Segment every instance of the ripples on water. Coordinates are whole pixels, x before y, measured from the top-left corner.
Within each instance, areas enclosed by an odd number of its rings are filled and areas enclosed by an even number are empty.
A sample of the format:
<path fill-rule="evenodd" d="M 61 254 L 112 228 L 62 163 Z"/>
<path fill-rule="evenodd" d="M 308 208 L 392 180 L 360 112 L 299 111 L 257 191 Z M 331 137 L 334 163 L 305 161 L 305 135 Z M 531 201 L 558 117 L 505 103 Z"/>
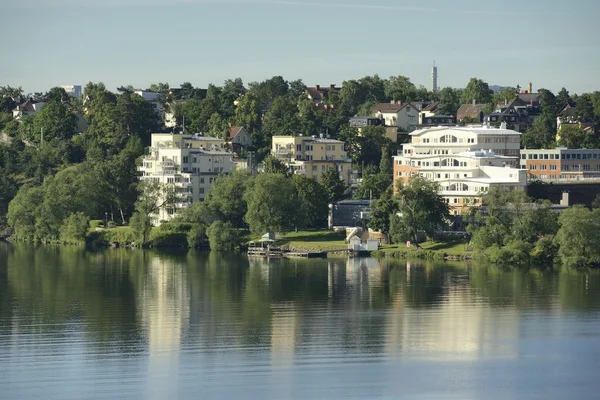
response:
<path fill-rule="evenodd" d="M 600 274 L 595 271 L 508 270 L 484 265 L 411 263 L 396 260 L 352 259 L 262 261 L 236 256 L 190 252 L 175 254 L 125 250 L 87 252 L 79 249 L 0 244 L 0 399 L 223 398 L 365 399 L 370 398 L 453 399 L 557 398 L 597 399 L 600 386 L 596 377 L 600 361 Z"/>

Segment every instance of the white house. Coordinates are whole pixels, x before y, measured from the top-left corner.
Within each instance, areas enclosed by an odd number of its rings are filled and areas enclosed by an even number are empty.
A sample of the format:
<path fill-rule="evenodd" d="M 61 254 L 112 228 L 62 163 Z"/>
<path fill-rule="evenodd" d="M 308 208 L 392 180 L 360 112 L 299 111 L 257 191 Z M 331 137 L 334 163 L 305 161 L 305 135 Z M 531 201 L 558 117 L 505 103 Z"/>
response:
<path fill-rule="evenodd" d="M 212 184 L 219 174 L 230 173 L 234 169 L 233 154 L 224 150 L 224 140 L 216 138 L 198 135 L 170 134 L 152 134 L 152 144 L 139 169 L 142 175 L 140 180 L 153 180 L 164 184 L 168 184 L 177 195 L 177 201 L 161 208 L 158 214 L 153 216 L 154 223 L 160 225 L 160 221 L 172 219 L 180 210 L 189 207 L 192 202 L 203 201 L 208 193 Z"/>
<path fill-rule="evenodd" d="M 421 104 L 417 103 L 402 103 L 398 101 L 393 101 L 389 103 L 379 103 L 372 107 L 372 112 L 375 116 L 384 120 L 386 126 L 395 126 L 406 132 L 412 131 L 419 122 L 419 113 Z"/>
<path fill-rule="evenodd" d="M 40 111 L 42 107 L 47 103 L 31 99 L 27 99 L 19 104 L 12 110 L 13 118 L 18 119 L 24 115 L 33 115 Z"/>
<path fill-rule="evenodd" d="M 481 196 L 493 186 L 501 186 L 510 189 L 524 190 L 526 185 L 526 170 L 519 169 L 520 133 L 504 128 L 481 127 L 444 127 L 421 129 L 411 133 L 411 143 L 405 144 L 397 156 L 394 156 L 394 182 L 400 181 L 406 183 L 411 176 L 418 175 L 440 183 L 441 193 L 448 203 L 454 214 L 468 211 L 470 207 L 481 204 Z"/>

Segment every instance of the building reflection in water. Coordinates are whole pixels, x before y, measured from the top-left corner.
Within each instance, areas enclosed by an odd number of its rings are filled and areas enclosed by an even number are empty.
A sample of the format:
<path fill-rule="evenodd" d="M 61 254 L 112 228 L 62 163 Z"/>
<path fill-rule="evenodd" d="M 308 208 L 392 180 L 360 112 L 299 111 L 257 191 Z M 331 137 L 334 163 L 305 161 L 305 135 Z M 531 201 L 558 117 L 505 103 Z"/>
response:
<path fill-rule="evenodd" d="M 396 292 L 391 305 L 392 311 L 387 313 L 385 333 L 386 342 L 385 349 L 388 354 L 417 355 L 421 358 L 469 361 L 489 357 L 517 357 L 517 348 L 513 339 L 519 335 L 521 318 L 517 309 L 512 307 L 494 311 L 486 300 L 478 299 L 469 287 L 446 282 L 440 299 L 424 307 L 413 307 L 407 299 L 406 291 L 410 290 L 411 284 L 423 284 L 422 282 L 414 283 L 417 274 L 430 274 L 433 267 L 429 267 L 421 263 L 407 262 L 402 289 Z M 500 347 L 498 343 L 507 343 Z"/>
<path fill-rule="evenodd" d="M 148 349 L 148 389 L 147 398 L 162 399 L 177 392 L 177 380 L 180 362 L 179 358 L 181 349 L 183 331 L 188 326 L 190 302 L 186 279 L 186 272 L 183 266 L 171 259 L 163 259 L 157 255 L 147 261 L 147 271 L 142 281 L 142 288 L 138 291 L 141 319 L 147 331 Z"/>

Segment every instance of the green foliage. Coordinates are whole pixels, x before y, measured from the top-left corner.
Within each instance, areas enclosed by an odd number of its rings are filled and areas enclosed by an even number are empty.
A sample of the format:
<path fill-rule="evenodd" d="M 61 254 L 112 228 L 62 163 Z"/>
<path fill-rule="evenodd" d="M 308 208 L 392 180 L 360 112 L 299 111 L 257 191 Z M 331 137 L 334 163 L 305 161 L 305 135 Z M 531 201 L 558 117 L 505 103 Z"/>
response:
<path fill-rule="evenodd" d="M 211 250 L 220 251 L 228 251 L 237 250 L 239 247 L 239 238 L 238 231 L 232 227 L 232 225 L 228 222 L 224 222 L 217 220 L 210 225 L 207 229 L 206 232 Z"/>
<path fill-rule="evenodd" d="M 290 171 L 286 165 L 283 162 L 273 155 L 269 155 L 264 159 L 263 164 L 265 173 L 277 174 L 281 174 L 287 176 L 291 175 Z"/>
<path fill-rule="evenodd" d="M 555 143 L 555 134 L 556 130 L 555 125 L 555 119 L 551 114 L 543 113 L 537 118 L 536 118 L 532 126 L 523 133 L 521 140 L 522 146 L 529 148 L 553 148 Z"/>
<path fill-rule="evenodd" d="M 477 78 L 471 78 L 466 87 L 462 93 L 461 100 L 462 104 L 470 104 L 475 100 L 478 104 L 491 103 L 492 101 L 492 96 L 493 92 L 489 88 L 488 84 L 482 80 Z"/>
<path fill-rule="evenodd" d="M 341 200 L 345 198 L 347 187 L 344 181 L 339 174 L 335 169 L 331 168 L 323 173 L 321 176 L 321 184 L 324 188 L 327 193 L 327 197 L 328 203 L 333 203 Z"/>
<path fill-rule="evenodd" d="M 529 243 L 517 240 L 512 240 L 501 247 L 496 244 L 487 249 L 486 256 L 490 262 L 503 265 L 520 265 L 529 263 L 530 257 L 530 252 L 533 246 Z"/>
<path fill-rule="evenodd" d="M 437 227 L 445 225 L 449 217 L 448 205 L 439 193 L 439 188 L 438 184 L 425 178 L 419 176 L 415 176 L 410 178 L 407 184 L 399 183 L 397 193 L 397 199 L 403 223 L 409 231 L 412 241 L 416 245 L 419 241 L 418 231 L 424 231 L 429 237 L 433 236 L 434 231 Z"/>
<path fill-rule="evenodd" d="M 540 265 L 551 265 L 557 257 L 558 253 L 558 246 L 555 240 L 553 235 L 549 235 L 541 238 L 535 242 L 534 248 L 530 251 L 531 258 L 533 263 Z"/>
<path fill-rule="evenodd" d="M 398 211 L 398 204 L 393 195 L 393 187 L 390 185 L 383 193 L 380 198 L 373 203 L 368 227 L 386 234 L 390 233 L 390 226 L 392 219 L 397 215 L 395 215 Z M 399 235 L 398 228 L 400 227 L 395 227 L 395 235 Z"/>
<path fill-rule="evenodd" d="M 296 227 L 300 228 L 321 228 L 327 226 L 328 206 L 328 194 L 324 186 L 314 180 L 302 175 L 295 175 L 291 178 L 295 190 L 295 194 L 298 200 L 298 215 Z"/>
<path fill-rule="evenodd" d="M 190 248 L 197 248 L 201 247 L 205 245 L 208 239 L 206 235 L 206 228 L 204 224 L 194 224 L 188 233 L 186 237 L 187 243 Z"/>
<path fill-rule="evenodd" d="M 76 244 L 85 244 L 90 219 L 84 213 L 80 212 L 75 213 L 72 213 L 65 219 L 63 224 L 60 229 L 60 238 L 63 243 Z"/>
<path fill-rule="evenodd" d="M 248 224 L 252 232 L 261 234 L 267 232 L 284 232 L 294 227 L 297 223 L 298 207 L 298 202 L 292 181 L 281 174 L 261 173 L 255 177 L 245 193 L 248 210 L 245 216 L 246 223 Z"/>
<path fill-rule="evenodd" d="M 74 135 L 76 123 L 76 117 L 67 107 L 59 102 L 51 101 L 41 108 L 41 110 L 34 115 L 23 118 L 23 122 L 19 129 L 20 137 L 40 146 L 41 144 L 43 134 L 43 145 L 54 145 L 58 142 L 68 140 Z"/>
<path fill-rule="evenodd" d="M 600 248 L 597 243 L 597 238 L 600 237 L 600 209 L 595 209 L 592 211 L 580 205 L 576 205 L 562 212 L 559 218 L 560 228 L 555 238 L 556 243 L 559 247 L 559 255 L 562 263 L 568 266 L 586 266 L 597 265 L 600 261 Z"/>
<path fill-rule="evenodd" d="M 39 207 L 44 199 L 45 191 L 43 187 L 39 186 L 34 186 L 24 185 L 19 190 L 9 205 L 7 215 L 7 222 L 15 238 L 21 240 L 37 240 L 36 229 L 36 219 L 39 214 Z"/>
<path fill-rule="evenodd" d="M 134 235 L 136 241 L 139 241 L 142 246 L 144 246 L 148 240 L 150 232 L 152 228 L 152 221 L 149 215 L 142 212 L 136 211 L 132 216 L 130 220 L 130 226 Z"/>
<path fill-rule="evenodd" d="M 455 115 L 460 107 L 461 103 L 461 91 L 458 89 L 454 89 L 450 87 L 446 87 L 440 90 L 440 104 L 438 108 L 438 113 L 445 115 Z"/>
<path fill-rule="evenodd" d="M 247 211 L 247 204 L 244 195 L 247 185 L 252 176 L 246 171 L 236 171 L 228 175 L 220 175 L 213 184 L 209 193 L 205 201 L 208 207 L 214 214 L 216 218 L 222 221 L 231 223 L 234 227 L 239 228 L 244 226 L 244 217 Z"/>

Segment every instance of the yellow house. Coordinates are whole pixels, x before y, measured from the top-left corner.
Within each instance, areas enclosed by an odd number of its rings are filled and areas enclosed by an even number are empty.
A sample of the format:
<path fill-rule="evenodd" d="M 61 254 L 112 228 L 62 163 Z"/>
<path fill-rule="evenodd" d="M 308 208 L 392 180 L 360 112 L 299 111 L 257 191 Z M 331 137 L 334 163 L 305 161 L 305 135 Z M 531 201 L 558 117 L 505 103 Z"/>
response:
<path fill-rule="evenodd" d="M 272 154 L 295 172 L 293 173 L 302 174 L 313 179 L 320 180 L 321 175 L 326 171 L 332 168 L 336 169 L 344 181 L 348 184 L 353 183 L 353 176 L 354 172 L 351 167 L 352 165 L 345 149 L 345 143 L 341 141 L 328 138 L 313 136 L 309 137 L 305 136 L 273 136 L 272 141 Z"/>

